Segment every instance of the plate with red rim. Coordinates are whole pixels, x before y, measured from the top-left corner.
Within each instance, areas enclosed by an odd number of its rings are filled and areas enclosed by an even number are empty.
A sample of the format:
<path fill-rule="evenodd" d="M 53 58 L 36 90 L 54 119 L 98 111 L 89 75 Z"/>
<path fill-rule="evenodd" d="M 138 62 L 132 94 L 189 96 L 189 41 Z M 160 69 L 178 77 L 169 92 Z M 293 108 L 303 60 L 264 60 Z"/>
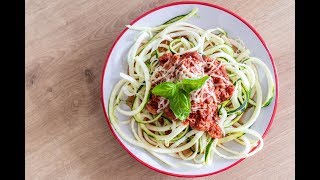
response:
<path fill-rule="evenodd" d="M 251 56 L 257 57 L 265 63 L 271 72 L 275 83 L 275 92 L 274 99 L 269 106 L 263 108 L 256 122 L 250 127 L 265 137 L 270 128 L 275 115 L 278 99 L 278 79 L 275 64 L 270 52 L 265 42 L 256 30 L 245 20 L 233 12 L 222 7 L 212 4 L 200 2 L 176 2 L 157 7 L 143 14 L 129 24 L 135 26 L 152 27 L 157 26 L 176 16 L 190 12 L 194 8 L 198 8 L 197 17 L 188 19 L 187 22 L 205 29 L 220 27 L 226 31 L 230 37 L 240 38 L 251 52 Z M 121 78 L 119 74 L 121 72 L 125 73 L 128 67 L 126 59 L 129 49 L 133 44 L 138 33 L 137 31 L 128 30 L 128 28 L 124 28 L 113 44 L 106 58 L 101 79 L 101 92 L 102 104 L 107 123 L 114 137 L 127 152 L 138 161 L 151 169 L 164 174 L 181 177 L 201 177 L 219 173 L 228 169 L 241 162 L 244 159 L 230 160 L 219 158 L 215 158 L 213 164 L 199 168 L 192 168 L 188 167 L 174 168 L 165 164 L 158 159 L 152 156 L 146 151 L 127 142 L 115 131 L 110 122 L 107 110 L 110 96 L 114 86 Z M 262 90 L 267 88 L 267 83 L 261 83 Z M 125 133 L 131 136 L 129 128 Z M 260 154 L 258 153 L 250 158 L 254 158 Z M 264 78 L 262 74 L 262 79 Z"/>

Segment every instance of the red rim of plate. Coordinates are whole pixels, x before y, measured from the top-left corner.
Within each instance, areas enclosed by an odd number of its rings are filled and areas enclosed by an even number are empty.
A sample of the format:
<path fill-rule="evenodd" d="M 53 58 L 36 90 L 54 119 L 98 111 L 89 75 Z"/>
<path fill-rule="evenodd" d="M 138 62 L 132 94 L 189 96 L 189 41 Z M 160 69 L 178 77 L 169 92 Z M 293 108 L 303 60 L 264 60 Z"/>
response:
<path fill-rule="evenodd" d="M 163 5 L 150 10 L 141 15 L 129 24 L 132 25 L 139 20 L 149 14 L 160 9 L 172 6 L 186 4 L 194 4 L 207 6 L 215 8 L 223 11 L 228 13 L 232 15 L 241 21 L 249 27 L 255 34 L 259 39 L 263 45 L 267 52 L 271 60 L 274 72 L 276 84 L 276 94 L 275 103 L 271 119 L 262 137 L 264 138 L 268 132 L 274 119 L 276 112 L 278 101 L 278 79 L 277 72 L 274 61 L 270 52 L 266 44 L 262 38 L 253 26 L 252 26 L 246 21 L 238 15 L 231 11 L 220 6 L 208 3 L 203 2 L 189 1 L 182 1 L 180 2 L 176 2 Z M 122 36 L 128 29 L 127 26 L 120 34 L 114 42 L 107 56 L 105 61 L 101 78 L 101 85 L 100 89 L 101 97 L 102 104 L 106 121 L 112 133 L 122 147 L 124 149 L 135 159 L 142 164 L 151 169 L 158 172 L 168 175 L 179 177 L 191 178 L 196 177 L 202 177 L 211 175 L 219 173 L 224 171 L 242 162 L 245 158 L 240 159 L 234 163 L 220 170 L 209 173 L 204 174 L 192 175 L 177 174 L 161 170 L 146 163 L 133 154 L 128 148 L 124 145 L 116 134 L 114 129 L 113 129 L 108 117 L 106 111 L 103 94 L 103 83 L 104 83 L 103 79 L 109 58 L 114 47 Z"/>

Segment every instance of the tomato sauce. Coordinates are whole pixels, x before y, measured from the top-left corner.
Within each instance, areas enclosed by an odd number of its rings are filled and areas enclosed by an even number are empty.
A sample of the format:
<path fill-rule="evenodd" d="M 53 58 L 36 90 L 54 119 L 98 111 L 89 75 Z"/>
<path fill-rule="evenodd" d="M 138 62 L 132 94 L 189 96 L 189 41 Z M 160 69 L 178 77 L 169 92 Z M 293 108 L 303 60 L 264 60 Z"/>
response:
<path fill-rule="evenodd" d="M 209 135 L 214 138 L 222 138 L 222 131 L 218 124 L 219 119 L 218 110 L 218 105 L 232 96 L 234 90 L 234 86 L 229 79 L 225 67 L 218 61 L 206 56 L 202 56 L 196 52 L 191 52 L 180 55 L 174 55 L 171 53 L 167 53 L 159 57 L 160 66 L 167 70 L 176 66 L 174 73 L 170 74 L 174 78 L 178 78 L 179 71 L 181 71 L 181 67 L 190 69 L 190 72 L 202 73 L 211 77 L 206 83 L 206 92 L 210 92 L 215 94 L 203 93 L 201 89 L 194 93 L 191 99 L 191 105 L 192 109 L 190 115 L 184 122 L 189 124 L 192 129 L 208 132 Z M 158 106 L 161 98 L 152 94 L 149 101 L 146 106 L 148 111 L 153 114 L 157 114 L 159 108 Z M 175 115 L 168 106 L 163 109 L 164 116 L 172 120 L 176 120 Z M 152 84 L 153 87 L 161 82 L 161 81 Z"/>

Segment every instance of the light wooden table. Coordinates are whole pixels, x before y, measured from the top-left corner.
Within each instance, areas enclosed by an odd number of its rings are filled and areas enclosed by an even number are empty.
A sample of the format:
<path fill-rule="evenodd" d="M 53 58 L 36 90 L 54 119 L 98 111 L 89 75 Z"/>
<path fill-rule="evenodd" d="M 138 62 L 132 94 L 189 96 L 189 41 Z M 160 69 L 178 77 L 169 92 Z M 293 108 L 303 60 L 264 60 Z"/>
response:
<path fill-rule="evenodd" d="M 26 87 L 26 147 L 25 151 L 26 179 L 174 179 L 174 177 L 168 176 L 152 171 L 135 160 L 122 149 L 111 133 L 106 124 L 100 100 L 100 76 L 106 55 L 115 39 L 126 25 L 142 13 L 155 7 L 172 1 L 167 0 L 163 1 L 121 0 L 116 1 L 106 0 L 89 1 L 85 0 L 26 0 L 26 23 L 25 27 L 26 37 L 26 73 L 25 77 Z M 235 1 L 213 0 L 209 2 L 222 6 L 235 12 L 252 24 L 262 36 L 268 45 L 275 60 L 279 76 L 280 88 L 279 101 L 277 113 L 271 129 L 265 140 L 265 146 L 262 151 L 225 172 L 204 179 L 294 179 L 294 152 L 295 96 L 294 79 L 295 41 L 294 8 L 295 4 L 293 0 L 271 0 L 265 1 L 247 0 Z"/>

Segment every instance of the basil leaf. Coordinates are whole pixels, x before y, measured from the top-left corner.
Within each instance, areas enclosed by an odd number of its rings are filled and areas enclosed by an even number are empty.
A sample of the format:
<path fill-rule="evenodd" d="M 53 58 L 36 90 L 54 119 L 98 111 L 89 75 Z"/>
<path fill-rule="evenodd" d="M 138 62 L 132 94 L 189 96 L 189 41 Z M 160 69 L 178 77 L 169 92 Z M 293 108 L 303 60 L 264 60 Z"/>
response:
<path fill-rule="evenodd" d="M 152 89 L 152 93 L 156 95 L 161 96 L 167 98 L 174 96 L 177 91 L 177 89 L 176 85 L 172 82 L 164 82 L 156 86 Z"/>
<path fill-rule="evenodd" d="M 152 93 L 155 95 L 161 96 L 169 99 L 170 108 L 173 112 L 177 119 L 184 120 L 188 118 L 191 111 L 191 105 L 190 94 L 192 91 L 200 89 L 204 84 L 210 77 L 208 76 L 204 76 L 204 77 L 197 79 L 185 79 L 181 81 L 176 84 L 172 82 L 164 82 L 158 85 L 152 89 Z"/>
<path fill-rule="evenodd" d="M 205 76 L 199 79 L 184 79 L 179 83 L 179 87 L 182 88 L 185 92 L 189 94 L 191 92 L 195 90 L 197 90 L 201 88 L 210 77 L 209 76 Z"/>
<path fill-rule="evenodd" d="M 173 97 L 169 98 L 170 109 L 171 109 L 177 118 L 181 120 L 185 120 L 189 115 L 191 111 L 191 106 L 190 95 L 185 92 L 181 90 L 178 90 L 178 91 Z"/>

